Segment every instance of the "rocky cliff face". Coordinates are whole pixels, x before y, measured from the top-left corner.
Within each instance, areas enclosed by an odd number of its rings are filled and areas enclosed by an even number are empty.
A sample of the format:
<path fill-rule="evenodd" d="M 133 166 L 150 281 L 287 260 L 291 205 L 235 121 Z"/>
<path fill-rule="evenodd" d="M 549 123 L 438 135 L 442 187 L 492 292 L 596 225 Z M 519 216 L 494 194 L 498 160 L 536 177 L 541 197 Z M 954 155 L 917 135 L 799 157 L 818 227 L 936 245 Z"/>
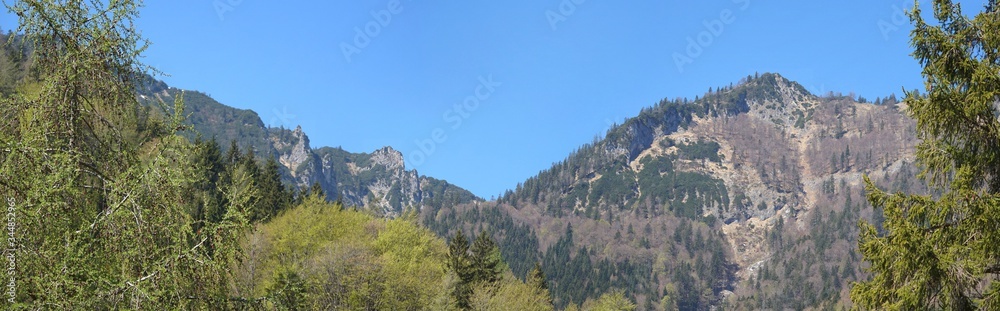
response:
<path fill-rule="evenodd" d="M 278 160 L 289 172 L 292 178 L 294 184 L 301 186 L 307 186 L 319 181 L 314 175 L 321 170 L 322 166 L 317 162 L 310 146 L 308 138 L 299 126 L 296 128 L 287 139 L 281 139 L 282 137 L 278 135 L 271 135 L 271 142 L 273 146 L 278 153 Z"/>
<path fill-rule="evenodd" d="M 913 150 L 916 140 L 912 122 L 894 107 L 858 103 L 849 98 L 820 98 L 808 93 L 803 87 L 776 74 L 765 75 L 731 89 L 723 89 L 702 99 L 704 110 L 695 112 L 690 121 L 669 111 L 651 116 L 640 115 L 623 125 L 623 138 L 610 141 L 611 145 L 628 146 L 627 159 L 629 164 L 618 170 L 619 174 L 641 176 L 644 163 L 667 158 L 677 171 L 699 174 L 724 185 L 724 195 L 718 200 L 696 200 L 699 206 L 698 215 L 723 220 L 722 229 L 734 251 L 735 262 L 744 268 L 765 259 L 771 251 L 765 243 L 765 230 L 779 219 L 805 227 L 805 217 L 817 205 L 824 181 L 845 182 L 847 186 L 861 187 L 862 175 L 867 174 L 876 179 L 894 175 L 902 165 L 913 162 Z M 704 155 L 693 155 L 680 145 L 718 143 L 718 161 L 707 160 Z M 622 207 L 640 203 L 644 190 L 659 189 L 656 182 L 644 182 L 638 179 Z M 691 194 L 664 200 L 684 203 L 696 199 L 708 189 L 700 189 Z M 739 108 L 729 111 L 703 103 L 717 103 Z M 586 180 L 590 185 L 599 182 L 599 178 Z M 836 157 L 840 164 L 831 164 L 831 157 Z M 576 209 L 586 209 L 581 203 Z"/>
<path fill-rule="evenodd" d="M 757 275 L 757 268 L 779 254 L 787 256 L 773 238 L 788 234 L 780 226 L 792 227 L 794 236 L 817 236 L 817 220 L 838 213 L 857 218 L 856 205 L 842 213 L 845 195 L 849 206 L 864 199 L 859 194 L 864 173 L 876 180 L 890 180 L 911 163 L 915 141 L 914 124 L 895 107 L 859 103 L 848 97 L 816 97 L 797 84 L 776 74 L 766 74 L 721 88 L 695 100 L 666 100 L 608 131 L 604 140 L 583 146 L 564 161 L 531 178 L 500 199 L 501 207 L 519 223 L 528 224 L 536 234 L 541 254 L 559 240 L 567 224 L 579 229 L 573 237 L 576 247 L 588 250 L 595 261 L 605 259 L 648 267 L 656 277 L 628 287 L 641 297 L 657 296 L 675 285 L 675 269 L 690 269 L 686 264 L 718 257 L 720 252 L 701 244 L 702 237 L 690 238 L 692 227 L 710 237 L 720 237 L 727 246 L 725 259 L 716 264 L 735 267 L 734 275 L 700 275 L 707 283 L 693 290 L 711 290 L 719 301 L 737 289 L 732 286 Z M 849 252 L 840 252 L 827 260 L 847 260 Z M 851 245 L 848 234 L 841 234 L 843 248 Z M 841 221 L 855 225 L 856 219 Z M 473 220 L 475 227 L 483 220 Z"/>
<path fill-rule="evenodd" d="M 308 137 L 299 127 L 289 133 L 272 135 L 271 141 L 276 150 L 279 161 L 289 172 L 292 182 L 300 187 L 307 187 L 314 183 L 320 183 L 330 200 L 340 199 L 346 204 L 370 209 L 379 214 L 389 217 L 396 217 L 408 208 L 421 209 L 425 206 L 430 205 L 469 203 L 478 200 L 474 195 L 463 189 L 440 180 L 420 175 L 414 170 L 406 170 L 402 153 L 390 147 L 384 147 L 369 153 L 351 153 L 339 148 L 325 147 L 311 150 Z"/>
<path fill-rule="evenodd" d="M 255 112 L 233 108 L 217 102 L 206 94 L 195 91 L 186 91 L 170 87 L 161 81 L 150 80 L 140 94 L 141 98 L 150 102 L 158 101 L 171 102 L 183 92 L 187 111 L 191 113 L 187 121 L 196 130 L 188 135 L 193 139 L 199 132 L 203 138 L 215 138 L 224 149 L 229 147 L 229 141 L 235 140 L 241 149 L 253 148 L 258 157 L 274 156 L 281 165 L 284 181 L 299 188 L 307 188 L 314 183 L 320 183 L 330 200 L 342 199 L 345 204 L 369 208 L 388 217 L 396 216 L 407 208 L 421 209 L 426 206 L 437 206 L 474 202 L 479 199 L 470 192 L 441 180 L 419 175 L 415 170 L 405 170 L 403 155 L 390 147 L 385 147 L 370 153 L 351 153 L 338 148 L 325 147 L 313 149 L 305 132 L 299 126 L 293 130 L 266 127 Z"/>
<path fill-rule="evenodd" d="M 339 148 L 325 147 L 311 150 L 308 137 L 300 128 L 290 131 L 272 130 L 271 141 L 279 161 L 289 173 L 291 182 L 300 187 L 307 187 L 314 183 L 320 183 L 330 200 L 340 199 L 346 204 L 367 208 L 386 217 L 396 217 L 408 208 L 421 209 L 428 205 L 469 203 L 479 199 L 468 191 L 440 180 L 420 175 L 414 170 L 406 170 L 402 153 L 390 147 L 384 147 L 369 153 L 351 153 Z"/>

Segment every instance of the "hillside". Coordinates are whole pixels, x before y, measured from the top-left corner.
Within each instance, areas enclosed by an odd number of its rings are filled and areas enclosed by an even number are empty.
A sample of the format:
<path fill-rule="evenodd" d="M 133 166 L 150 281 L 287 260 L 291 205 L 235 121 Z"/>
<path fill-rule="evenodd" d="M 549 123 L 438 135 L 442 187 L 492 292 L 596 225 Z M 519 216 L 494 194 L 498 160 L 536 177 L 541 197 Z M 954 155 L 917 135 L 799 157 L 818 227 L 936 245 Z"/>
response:
<path fill-rule="evenodd" d="M 406 208 L 433 205 L 438 206 L 473 202 L 480 199 L 468 191 L 445 181 L 421 175 L 415 170 L 406 170 L 402 153 L 387 146 L 369 153 L 352 153 L 339 148 L 325 147 L 313 148 L 306 133 L 299 127 L 293 130 L 267 127 L 255 111 L 226 106 L 199 91 L 187 91 L 170 87 L 166 83 L 147 77 L 142 86 L 140 96 L 148 105 L 155 105 L 159 101 L 172 104 L 176 96 L 183 91 L 188 124 L 195 130 L 184 133 L 190 139 L 195 139 L 198 133 L 205 139 L 216 139 L 223 148 L 230 148 L 230 142 L 235 140 L 240 149 L 252 148 L 259 158 L 273 157 L 279 161 L 284 184 L 304 189 L 317 182 L 321 185 L 329 200 L 341 200 L 347 205 L 369 207 L 378 213 L 390 216 L 400 215 Z"/>
<path fill-rule="evenodd" d="M 664 100 L 609 130 L 603 139 L 582 146 L 563 161 L 520 184 L 494 202 L 484 202 L 462 188 L 405 169 L 402 154 L 388 146 L 370 153 L 353 153 L 332 147 L 312 148 L 302 129 L 267 128 L 254 111 L 226 107 L 200 92 L 184 92 L 190 123 L 196 131 L 222 142 L 235 139 L 240 148 L 252 148 L 259 157 L 273 156 L 279 161 L 285 182 L 302 188 L 319 182 L 330 200 L 341 198 L 347 205 L 372 206 L 374 213 L 395 218 L 409 206 L 420 207 L 421 221 L 442 237 L 453 236 L 458 228 L 467 233 L 490 230 L 515 275 L 523 278 L 538 261 L 549 279 L 557 308 L 578 305 L 620 288 L 643 308 L 707 309 L 712 306 L 753 309 L 768 308 L 848 307 L 847 285 L 863 276 L 856 244 L 858 219 L 876 219 L 861 192 L 861 175 L 868 174 L 881 185 L 897 190 L 917 189 L 913 163 L 914 124 L 902 114 L 895 98 L 878 99 L 879 106 L 846 96 L 812 95 L 804 87 L 775 73 L 746 78 L 733 85 L 715 88 L 699 98 Z M 181 91 L 151 80 L 143 97 L 170 102 Z"/>
<path fill-rule="evenodd" d="M 515 273 L 522 276 L 533 261 L 540 261 L 551 281 L 557 307 L 577 304 L 615 288 L 625 289 L 644 309 L 668 308 L 701 309 L 717 306 L 772 309 L 846 306 L 848 284 L 862 275 L 856 241 L 858 220 L 875 218 L 861 193 L 861 176 L 866 173 L 879 183 L 900 191 L 916 187 L 912 165 L 915 139 L 914 123 L 903 115 L 893 97 L 880 105 L 861 103 L 844 96 L 817 97 L 798 84 L 774 73 L 742 79 L 739 83 L 714 89 L 695 100 L 664 100 L 608 131 L 604 139 L 583 146 L 563 161 L 518 185 L 495 202 L 424 210 L 424 223 L 442 235 L 460 228 L 471 230 L 490 229 L 499 241 L 505 256 Z"/>
<path fill-rule="evenodd" d="M 17 0 L 3 3 L 18 31 L 0 31 L 0 188 L 6 209 L 6 286 L 1 309 L 110 310 L 680 310 L 1000 310 L 1000 88 L 1000 0 L 987 2 L 970 18 L 960 3 L 944 0 L 895 10 L 877 22 L 883 41 L 851 23 L 807 17 L 849 15 L 880 7 L 817 5 L 727 9 L 699 25 L 664 16 L 663 6 L 618 6 L 599 17 L 572 14 L 580 3 L 563 3 L 544 13 L 551 29 L 523 22 L 522 7 L 490 6 L 488 17 L 466 16 L 484 6 L 446 7 L 414 20 L 397 1 L 371 11 L 367 5 L 328 6 L 301 14 L 285 4 L 246 6 L 223 25 L 223 15 L 239 3 L 213 3 L 220 21 L 188 18 L 187 10 L 143 9 L 144 1 L 71 1 Z M 473 155 L 448 158 L 455 167 L 478 167 L 460 174 L 498 179 L 538 155 L 537 140 L 556 136 L 616 101 L 648 97 L 650 90 L 681 92 L 751 62 L 823 73 L 819 80 L 843 82 L 865 92 L 918 84 L 901 103 L 893 94 L 870 101 L 853 93 L 816 94 L 776 73 L 752 74 L 694 97 L 659 100 L 489 202 L 450 183 L 406 169 L 403 154 L 388 146 L 364 153 L 314 146 L 301 126 L 271 128 L 254 111 L 226 106 L 205 93 L 178 89 L 154 78 L 159 72 L 142 61 L 146 57 L 184 75 L 204 73 L 207 66 L 225 82 L 212 88 L 237 93 L 249 87 L 291 94 L 303 105 L 330 100 L 343 103 L 333 115 L 309 115 L 310 122 L 334 120 L 349 128 L 376 127 L 386 133 L 405 132 L 430 105 L 453 105 L 440 116 L 456 131 L 481 105 L 502 108 L 476 114 L 474 126 L 462 129 L 462 150 Z M 346 67 L 332 62 L 310 33 L 332 25 L 355 34 L 338 45 L 348 64 L 379 37 L 359 61 Z M 793 31 L 824 34 L 826 45 L 789 42 L 751 21 L 730 25 L 736 19 L 774 22 L 790 16 L 799 23 Z M 260 45 L 250 22 L 264 19 L 278 44 Z M 699 27 L 671 57 L 663 58 L 678 31 Z M 447 36 L 438 31 L 397 33 L 394 18 L 410 29 L 461 30 Z M 682 11 L 689 15 L 719 8 L 691 2 Z M 730 26 L 754 28 L 716 42 Z M 681 76 L 655 69 L 672 58 Z M 839 38 L 872 48 L 843 51 Z M 170 42 L 170 50 L 153 53 L 151 40 Z M 919 85 L 910 60 L 901 58 L 904 49 L 921 68 Z M 889 32 L 910 32 L 906 49 Z M 433 142 L 457 133 L 434 129 Z M 473 89 L 461 82 L 481 72 Z M 356 13 L 365 11 L 372 19 L 360 22 Z M 182 51 L 212 52 L 208 55 L 184 55 Z M 654 85 L 669 76 L 674 85 Z M 294 50 L 294 60 L 279 57 Z"/>

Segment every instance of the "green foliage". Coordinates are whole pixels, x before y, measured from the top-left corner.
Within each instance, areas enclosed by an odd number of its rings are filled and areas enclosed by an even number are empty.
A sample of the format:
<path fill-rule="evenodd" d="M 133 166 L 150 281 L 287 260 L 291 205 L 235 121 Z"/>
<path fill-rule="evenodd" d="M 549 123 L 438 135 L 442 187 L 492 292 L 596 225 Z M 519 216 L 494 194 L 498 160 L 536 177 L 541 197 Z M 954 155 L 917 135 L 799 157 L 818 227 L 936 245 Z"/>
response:
<path fill-rule="evenodd" d="M 683 143 L 676 145 L 680 151 L 682 158 L 693 160 L 704 159 L 714 162 L 720 162 L 721 160 L 718 153 L 721 146 L 717 142 L 711 141 L 699 141 L 689 144 Z"/>
<path fill-rule="evenodd" d="M 585 303 L 582 308 L 587 311 L 632 311 L 636 309 L 636 305 L 624 295 L 624 291 L 613 291 L 603 295 L 598 299 L 591 303 Z"/>
<path fill-rule="evenodd" d="M 468 242 L 463 233 L 459 230 L 449 244 L 448 263 L 449 270 L 458 276 L 458 282 L 452 294 L 457 306 L 461 309 L 466 310 L 470 308 L 469 301 L 472 291 L 471 287 L 475 273 L 472 264 L 472 259 L 468 252 Z"/>
<path fill-rule="evenodd" d="M 314 182 L 310 187 L 307 193 L 307 196 L 313 196 L 325 201 L 327 198 L 327 196 L 320 183 L 318 182 Z"/>
<path fill-rule="evenodd" d="M 471 260 L 470 265 L 473 271 L 473 282 L 477 282 L 495 283 L 500 277 L 502 272 L 508 270 L 504 264 L 498 248 L 487 231 L 482 231 L 477 237 L 470 248 L 471 256 Z"/>
<path fill-rule="evenodd" d="M 0 130 L 0 195 L 14 203 L 16 246 L 5 249 L 3 255 L 16 258 L 17 292 L 13 306 L 5 299 L 7 308 L 56 309 L 221 309 L 229 307 L 230 264 L 239 256 L 238 239 L 248 227 L 245 214 L 249 207 L 242 198 L 254 196 L 253 182 L 241 174 L 215 194 L 229 202 L 217 223 L 201 224 L 192 219 L 187 208 L 207 178 L 198 171 L 197 148 L 176 133 L 183 129 L 185 101 L 178 96 L 167 114 L 138 104 L 134 89 L 146 68 L 136 61 L 147 45 L 132 26 L 139 7 L 134 1 L 90 2 L 23 1 L 16 2 L 10 9 L 20 18 L 20 29 L 34 52 L 32 62 L 37 74 L 26 79 L 14 95 L 2 99 L 3 114 L 9 117 Z"/>
<path fill-rule="evenodd" d="M 553 309 L 548 292 L 540 289 L 531 285 L 520 282 L 512 275 L 508 273 L 502 276 L 496 284 L 487 285 L 487 283 L 482 283 L 475 289 L 474 293 L 470 299 L 470 304 L 471 310 L 493 310 L 497 311 L 516 310 L 549 311 Z"/>
<path fill-rule="evenodd" d="M 729 206 L 728 192 L 724 184 L 721 180 L 700 173 L 677 171 L 673 170 L 673 163 L 675 159 L 669 156 L 655 158 L 649 157 L 642 159 L 643 168 L 638 175 L 639 186 L 643 191 L 643 197 L 639 199 L 644 201 L 647 197 L 656 203 L 666 205 L 668 210 L 672 211 L 676 216 L 692 219 L 701 220 L 704 206 L 715 204 L 722 206 Z"/>
<path fill-rule="evenodd" d="M 199 134 L 224 142 L 237 141 L 241 149 L 254 150 L 264 155 L 276 153 L 269 140 L 269 131 L 254 110 L 238 109 L 224 105 L 204 93 L 195 91 L 184 91 L 174 88 L 166 88 L 165 85 L 149 76 L 143 77 L 145 85 L 137 90 L 142 95 L 146 97 L 145 104 L 155 107 L 158 100 L 171 101 L 178 97 L 183 96 L 187 105 L 185 110 L 186 118 L 184 124 L 190 126 L 191 130 L 182 132 L 181 135 L 193 140 Z M 226 147 L 224 151 L 232 148 Z"/>
<path fill-rule="evenodd" d="M 483 223 L 490 228 L 497 240 L 497 244 L 503 257 L 516 277 L 524 277 L 538 260 L 538 240 L 530 227 L 526 224 L 516 223 L 512 217 L 501 209 L 499 205 L 493 205 L 472 209 L 465 213 L 446 212 L 451 209 L 432 208 L 425 208 L 421 211 L 423 224 L 434 231 L 440 236 L 456 235 L 459 230 L 454 230 L 465 223 Z"/>
<path fill-rule="evenodd" d="M 548 303 L 551 304 L 552 302 L 549 291 L 548 281 L 544 273 L 540 262 L 536 262 L 535 266 L 528 275 L 526 279 L 526 283 L 543 292 L 546 297 L 548 297 Z"/>
<path fill-rule="evenodd" d="M 512 303 L 506 299 L 544 296 L 543 292 L 505 275 L 509 273 L 489 235 L 481 234 L 471 247 L 463 235 L 457 235 L 448 246 L 430 231 L 404 219 L 389 220 L 373 217 L 361 212 L 346 210 L 335 204 L 326 203 L 319 196 L 309 196 L 302 204 L 283 213 L 258 228 L 245 242 L 244 249 L 248 257 L 240 266 L 238 283 L 253 289 L 251 295 L 264 300 L 264 305 L 279 308 L 291 304 L 307 309 L 394 310 L 452 309 L 470 309 L 473 303 L 499 302 Z M 543 303 L 540 310 L 546 310 Z"/>
<path fill-rule="evenodd" d="M 143 105 L 156 107 L 159 99 L 169 101 L 183 95 L 187 106 L 185 123 L 191 130 L 181 132 L 182 136 L 193 139 L 201 135 L 223 142 L 235 142 L 224 146 L 221 151 L 238 150 L 234 155 L 241 155 L 253 149 L 262 170 L 266 169 L 268 158 L 291 153 L 294 146 L 304 140 L 308 144 L 308 137 L 298 129 L 294 130 L 266 127 L 256 112 L 227 106 L 220 103 L 203 93 L 195 91 L 184 91 L 174 88 L 168 88 L 163 82 L 144 75 L 139 85 L 140 95 L 144 96 Z M 369 186 L 383 179 L 397 180 L 396 173 L 383 165 L 371 165 L 372 154 L 348 152 L 340 148 L 323 147 L 308 150 L 312 153 L 299 166 L 288 168 L 282 165 L 277 166 L 283 184 L 310 187 L 297 184 L 298 180 L 292 178 L 293 173 L 311 177 L 311 181 L 320 182 L 329 200 L 339 198 L 348 205 L 363 205 L 363 201 L 370 193 Z M 404 185 L 394 182 L 386 195 L 386 200 L 394 211 L 402 211 L 410 202 L 406 199 L 417 199 L 422 205 L 440 207 L 470 202 L 479 198 L 466 190 L 438 179 L 421 176 L 416 182 L 421 184 L 421 195 L 408 198 L 404 195 Z M 264 178 L 261 182 L 262 187 L 274 189 L 267 181 L 269 175 L 264 171 Z M 370 168 L 359 172 L 350 170 L 351 165 Z M 261 199 L 265 201 L 278 197 L 266 196 Z M 272 206 L 274 202 L 264 202 L 263 205 Z M 274 216 L 264 212 L 263 218 Z M 316 159 L 325 159 L 317 164 Z M 407 181 L 405 177 L 400 181 Z"/>
<path fill-rule="evenodd" d="M 22 36 L 15 35 L 11 33 L 5 34 L 0 31 L 0 98 L 9 96 L 13 94 L 28 72 L 29 60 L 26 56 L 30 53 L 27 48 Z"/>
<path fill-rule="evenodd" d="M 851 298 L 863 308 L 900 310 L 923 309 L 1000 309 L 1000 287 L 995 281 L 1000 274 L 1000 230 L 1000 161 L 1000 134 L 995 108 L 1000 88 L 1000 22 L 997 1 L 990 1 L 985 10 L 973 19 L 965 17 L 957 4 L 944 0 L 933 2 L 933 15 L 937 22 L 926 23 L 919 4 L 908 14 L 915 26 L 910 38 L 915 58 L 922 64 L 927 87 L 926 94 L 915 91 L 907 93 L 908 114 L 917 121 L 917 129 L 922 141 L 917 148 L 917 158 L 925 168 L 922 175 L 941 195 L 888 194 L 866 179 L 868 200 L 884 213 L 883 232 L 867 222 L 861 223 L 860 248 L 865 260 L 870 263 L 871 278 L 854 286 L 851 291 Z"/>
<path fill-rule="evenodd" d="M 268 289 L 268 295 L 271 299 L 276 309 L 283 310 L 303 310 L 307 309 L 306 300 L 306 285 L 304 281 L 295 271 L 281 271 L 275 277 L 275 281 L 271 288 Z"/>
<path fill-rule="evenodd" d="M 445 244 L 428 231 L 401 220 L 390 221 L 373 218 L 362 213 L 342 210 L 340 206 L 325 203 L 315 196 L 306 198 L 303 204 L 287 211 L 259 227 L 260 237 L 249 240 L 245 247 L 248 254 L 255 253 L 241 268 L 243 280 L 254 289 L 255 296 L 263 296 L 274 306 L 281 306 L 285 301 L 276 289 L 287 288 L 281 283 L 292 273 L 300 276 L 304 285 L 304 294 L 295 297 L 304 297 L 306 309 L 327 308 L 365 309 L 369 308 L 407 310 L 429 305 L 440 289 L 427 284 L 438 284 L 443 280 Z"/>
<path fill-rule="evenodd" d="M 486 231 L 482 231 L 470 247 L 464 235 L 459 230 L 449 244 L 448 266 L 449 270 L 458 276 L 458 281 L 452 294 L 460 309 L 468 309 L 472 308 L 470 300 L 473 293 L 473 289 L 478 287 L 490 290 L 497 289 L 493 286 L 501 279 L 502 273 L 509 270 L 501 257 L 500 251 L 491 237 Z"/>
<path fill-rule="evenodd" d="M 286 209 L 293 203 L 292 191 L 286 188 L 282 182 L 278 163 L 270 157 L 263 168 L 259 166 L 251 149 L 242 155 L 235 141 L 231 141 L 231 146 L 226 155 L 222 156 L 218 143 L 214 140 L 203 141 L 200 136 L 195 139 L 193 158 L 196 177 L 194 190 L 186 193 L 187 210 L 195 222 L 193 228 L 197 233 L 205 223 L 218 223 L 224 215 L 229 201 L 222 195 L 221 190 L 231 185 L 236 174 L 246 174 L 256 191 L 253 196 L 245 198 L 251 207 L 247 216 L 250 222 L 258 222 L 266 220 Z"/>
<path fill-rule="evenodd" d="M 603 202 L 607 205 L 612 205 L 619 206 L 624 205 L 635 196 L 635 192 L 636 186 L 634 173 L 630 171 L 620 171 L 615 168 L 604 171 L 601 178 L 592 183 L 588 201 L 592 204 L 598 204 L 598 202 Z"/>
<path fill-rule="evenodd" d="M 262 170 L 259 181 L 259 185 L 261 192 L 261 196 L 255 214 L 257 218 L 263 220 L 272 218 L 292 204 L 292 194 L 290 190 L 286 188 L 281 179 L 281 175 L 278 162 L 272 157 L 268 157 Z"/>

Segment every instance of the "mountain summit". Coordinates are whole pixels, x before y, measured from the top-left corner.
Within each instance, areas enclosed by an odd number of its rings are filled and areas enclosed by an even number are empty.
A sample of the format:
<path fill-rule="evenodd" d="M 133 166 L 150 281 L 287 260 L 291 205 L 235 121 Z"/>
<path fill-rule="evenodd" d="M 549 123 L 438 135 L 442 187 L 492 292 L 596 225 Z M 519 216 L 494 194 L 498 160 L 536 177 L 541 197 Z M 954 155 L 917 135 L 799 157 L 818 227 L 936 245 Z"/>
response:
<path fill-rule="evenodd" d="M 189 116 L 186 122 L 205 138 L 214 138 L 223 146 L 228 147 L 230 141 L 236 141 L 240 149 L 252 148 L 259 157 L 273 157 L 278 160 L 285 183 L 303 189 L 319 182 L 329 200 L 341 199 L 346 205 L 366 207 L 379 214 L 391 217 L 399 215 L 409 207 L 420 209 L 428 205 L 447 206 L 481 200 L 470 192 L 442 180 L 419 175 L 417 171 L 405 169 L 402 153 L 390 147 L 384 147 L 369 153 L 351 153 L 340 148 L 324 147 L 313 149 L 306 134 L 299 125 L 294 130 L 266 127 L 256 112 L 231 107 L 221 104 L 204 93 L 173 88 L 158 80 L 146 78 L 140 97 L 150 102 L 154 100 L 173 102 L 174 98 L 183 92 L 186 110 Z"/>
<path fill-rule="evenodd" d="M 744 299 L 746 295 L 776 299 L 800 297 L 802 288 L 844 288 L 861 273 L 855 249 L 856 221 L 874 217 L 867 208 L 862 213 L 861 178 L 864 173 L 884 184 L 911 187 L 915 125 L 888 100 L 886 105 L 875 105 L 843 95 L 816 97 L 799 84 L 775 73 L 747 77 L 735 84 L 716 88 L 695 99 L 663 100 L 608 131 L 604 139 L 583 146 L 562 161 L 519 184 L 490 207 L 478 204 L 426 211 L 425 221 L 440 234 L 450 234 L 455 228 L 489 226 L 498 238 L 511 240 L 504 251 L 515 273 L 524 273 L 525 261 L 541 261 L 552 280 L 558 307 L 581 302 L 617 287 L 627 289 L 646 310 L 660 305 L 665 296 L 682 309 L 702 309 Z M 773 281 L 768 290 L 747 289 L 787 264 L 789 277 Z M 837 271 L 838 276 L 794 284 L 794 275 L 809 279 L 816 269 Z M 838 300 L 847 292 L 817 294 L 817 299 Z M 602 284 L 588 283 L 587 279 L 618 280 Z"/>
<path fill-rule="evenodd" d="M 831 305 L 846 298 L 848 284 L 863 275 L 856 249 L 857 221 L 863 218 L 878 223 L 881 216 L 864 207 L 861 178 L 865 173 L 881 185 L 898 190 L 914 189 L 913 149 L 916 142 L 913 122 L 902 114 L 894 96 L 869 103 L 861 98 L 829 94 L 820 97 L 776 73 L 749 76 L 734 84 L 715 88 L 694 99 L 665 99 L 609 130 L 604 138 L 582 146 L 563 161 L 522 182 L 493 202 L 485 202 L 463 189 L 405 168 L 402 153 L 387 146 L 369 153 L 353 153 L 330 147 L 313 148 L 303 129 L 266 128 L 255 112 L 227 107 L 198 92 L 185 92 L 185 101 L 192 117 L 188 120 L 197 131 L 224 142 L 235 139 L 240 146 L 277 159 L 287 183 L 303 187 L 319 182 L 330 199 L 338 198 L 351 205 L 366 206 L 375 213 L 389 217 L 400 215 L 408 206 L 419 208 L 421 222 L 442 236 L 453 236 L 457 230 L 468 232 L 490 231 L 514 273 L 523 277 L 538 261 L 549 278 L 557 307 L 579 304 L 615 289 L 624 289 L 643 308 L 705 309 L 714 306 L 741 306 L 746 307 Z M 182 91 L 152 82 L 143 97 L 170 101 Z"/>

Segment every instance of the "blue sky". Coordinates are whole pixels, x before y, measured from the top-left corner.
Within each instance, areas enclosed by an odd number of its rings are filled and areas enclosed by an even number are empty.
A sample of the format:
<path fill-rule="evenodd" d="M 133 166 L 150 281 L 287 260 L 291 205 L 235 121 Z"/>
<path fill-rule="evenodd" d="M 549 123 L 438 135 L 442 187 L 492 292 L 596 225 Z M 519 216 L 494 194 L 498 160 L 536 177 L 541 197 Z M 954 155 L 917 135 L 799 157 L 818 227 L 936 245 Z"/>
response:
<path fill-rule="evenodd" d="M 731 84 L 753 72 L 776 72 L 798 82 L 814 93 L 849 92 L 872 98 L 922 86 L 917 63 L 910 57 L 908 21 L 901 14 L 913 1 L 772 1 L 750 0 L 698 1 L 600 1 L 596 0 L 468 1 L 357 0 L 353 1 L 178 0 L 148 2 L 137 25 L 152 43 L 144 61 L 171 75 L 161 78 L 174 87 L 204 91 L 226 105 L 256 110 L 269 126 L 303 127 L 314 146 L 340 146 L 352 152 L 370 152 L 387 145 L 403 152 L 409 169 L 462 186 L 487 199 L 549 167 L 611 126 L 664 98 L 695 97 L 712 87 Z M 969 15 L 982 9 L 982 1 L 961 1 Z M 17 21 L 10 14 L 0 15 L 0 27 L 11 30 Z"/>

